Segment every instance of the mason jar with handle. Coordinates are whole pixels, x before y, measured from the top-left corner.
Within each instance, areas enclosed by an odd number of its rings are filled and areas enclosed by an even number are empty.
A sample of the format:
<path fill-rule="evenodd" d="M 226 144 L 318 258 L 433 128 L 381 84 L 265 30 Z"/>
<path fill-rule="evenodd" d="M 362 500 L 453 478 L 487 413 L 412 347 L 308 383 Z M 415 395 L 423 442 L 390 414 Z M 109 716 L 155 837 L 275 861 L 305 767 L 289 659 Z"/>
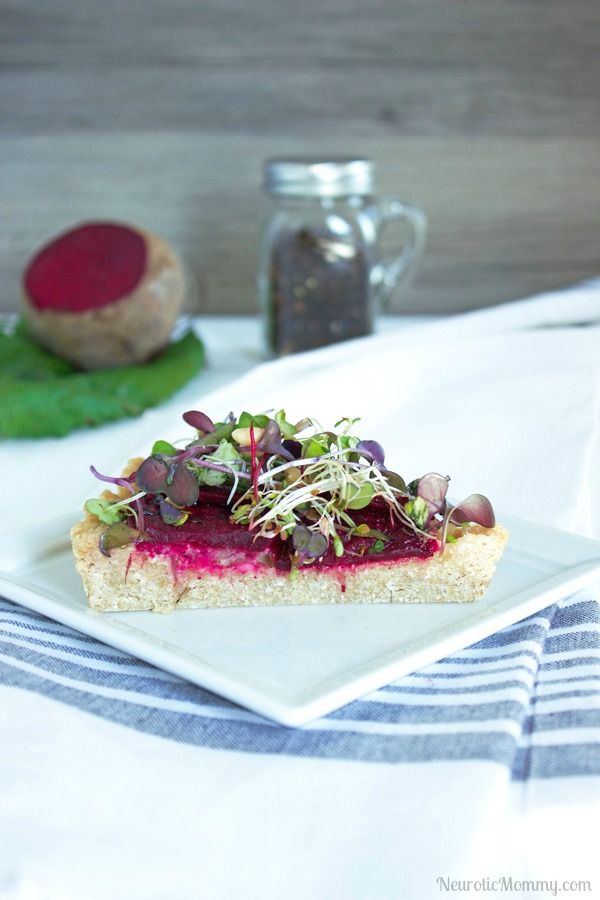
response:
<path fill-rule="evenodd" d="M 376 196 L 374 161 L 365 157 L 291 158 L 268 159 L 264 165 L 264 186 L 267 205 L 262 228 L 258 270 L 259 303 L 264 322 L 267 355 L 278 356 L 306 350 L 372 333 L 376 314 L 391 309 L 400 292 L 415 270 L 423 254 L 427 229 L 426 217 L 420 209 L 397 198 Z M 394 224 L 400 224 L 401 241 L 397 251 L 389 257 L 381 251 L 381 236 Z"/>

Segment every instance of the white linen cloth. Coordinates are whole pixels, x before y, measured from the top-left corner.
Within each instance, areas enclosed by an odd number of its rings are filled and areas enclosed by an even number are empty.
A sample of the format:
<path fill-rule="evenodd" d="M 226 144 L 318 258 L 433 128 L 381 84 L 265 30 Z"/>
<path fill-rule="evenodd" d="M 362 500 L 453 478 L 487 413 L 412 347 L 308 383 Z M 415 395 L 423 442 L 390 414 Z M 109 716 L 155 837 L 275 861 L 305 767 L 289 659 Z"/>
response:
<path fill-rule="evenodd" d="M 0 892 L 1 900 L 233 900 L 317 900 L 340 897 L 346 900 L 425 900 L 455 893 L 550 897 L 568 880 L 584 896 L 600 896 L 597 862 L 597 826 L 600 797 L 600 626 L 596 593 L 588 590 L 320 721 L 317 728 L 291 729 L 250 721 L 234 706 L 6 601 L 0 601 Z M 59 440 L 7 442 L 0 446 L 7 526 L 35 522 L 43 512 L 66 512 L 97 491 L 87 465 L 115 474 L 126 459 L 159 437 L 174 439 L 187 433 L 179 414 L 196 407 L 217 418 L 229 412 L 284 407 L 290 418 L 313 414 L 325 427 L 343 416 L 360 417 L 357 433 L 383 443 L 389 465 L 409 479 L 434 469 L 451 476 L 451 494 L 457 500 L 476 490 L 489 495 L 497 509 L 593 537 L 600 537 L 598 480 L 600 388 L 600 281 L 528 300 L 378 335 L 259 365 L 235 381 L 206 395 L 202 375 L 168 404 L 138 420 Z"/>

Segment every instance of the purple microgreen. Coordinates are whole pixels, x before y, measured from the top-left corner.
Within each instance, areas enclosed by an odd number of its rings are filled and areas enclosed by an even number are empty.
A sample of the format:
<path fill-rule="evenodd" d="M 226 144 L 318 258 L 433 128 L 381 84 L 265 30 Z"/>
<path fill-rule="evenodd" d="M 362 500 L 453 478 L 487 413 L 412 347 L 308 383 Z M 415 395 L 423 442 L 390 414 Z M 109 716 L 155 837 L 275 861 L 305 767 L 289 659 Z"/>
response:
<path fill-rule="evenodd" d="M 138 468 L 135 474 L 135 479 L 140 489 L 148 493 L 166 492 L 167 482 L 170 469 L 169 463 L 165 459 L 159 455 L 152 455 L 143 461 Z"/>
<path fill-rule="evenodd" d="M 165 499 L 162 499 L 159 504 L 159 509 L 162 520 L 165 524 L 177 526 L 181 525 L 188 519 L 188 513 L 174 505 Z"/>
<path fill-rule="evenodd" d="M 109 526 L 101 533 L 99 544 L 100 551 L 107 557 L 111 556 L 110 551 L 115 548 L 121 547 L 134 542 L 140 537 L 140 531 L 132 527 L 125 522 L 119 522 Z"/>
<path fill-rule="evenodd" d="M 300 459 L 302 452 L 302 445 L 300 441 L 293 439 L 286 439 L 282 441 L 282 446 L 287 452 L 291 456 L 285 458 Z"/>
<path fill-rule="evenodd" d="M 132 493 L 136 493 L 131 483 L 134 477 L 130 475 L 130 479 L 123 477 L 115 477 L 103 475 L 91 464 L 90 469 L 92 473 L 98 480 L 128 489 Z"/>
<path fill-rule="evenodd" d="M 307 548 L 312 537 L 312 532 L 305 526 L 299 525 L 294 528 L 292 535 L 292 543 L 295 549 L 299 551 L 305 551 Z"/>
<path fill-rule="evenodd" d="M 192 410 L 183 414 L 183 419 L 186 423 L 200 432 L 207 434 L 215 431 L 215 425 L 207 415 L 199 411 Z"/>
<path fill-rule="evenodd" d="M 450 514 L 451 521 L 461 524 L 472 522 L 480 525 L 486 528 L 492 528 L 495 524 L 495 516 L 493 508 L 488 498 L 481 494 L 473 494 L 451 509 Z"/>
<path fill-rule="evenodd" d="M 192 506 L 198 501 L 199 493 L 199 486 L 197 481 L 194 476 L 184 463 L 175 463 L 170 468 L 167 482 L 163 491 L 171 502 L 177 506 L 182 507 L 187 507 Z"/>
<path fill-rule="evenodd" d="M 264 429 L 262 434 L 256 443 L 256 450 L 260 452 L 280 456 L 289 461 L 294 460 L 296 457 L 282 445 L 282 434 L 279 426 L 274 419 L 269 419 Z"/>
<path fill-rule="evenodd" d="M 320 532 L 314 532 L 303 525 L 297 525 L 294 529 L 291 536 L 292 544 L 298 556 L 298 561 L 301 563 L 319 558 L 326 552 L 328 544 L 327 538 Z"/>
<path fill-rule="evenodd" d="M 423 499 L 427 505 L 428 511 L 428 517 L 427 522 L 437 514 L 444 514 L 446 507 L 446 497 L 449 479 L 436 473 L 429 473 L 418 480 L 416 491 L 417 496 Z"/>
<path fill-rule="evenodd" d="M 385 458 L 385 453 L 383 447 L 376 440 L 361 440 L 356 446 L 356 450 L 369 458 L 378 466 L 382 466 Z"/>
<path fill-rule="evenodd" d="M 444 517 L 442 535 L 442 546 L 448 539 L 447 532 L 450 521 L 461 525 L 473 522 L 487 528 L 492 528 L 495 524 L 495 516 L 491 503 L 484 495 L 478 494 L 473 494 L 453 507 L 448 507 Z"/>

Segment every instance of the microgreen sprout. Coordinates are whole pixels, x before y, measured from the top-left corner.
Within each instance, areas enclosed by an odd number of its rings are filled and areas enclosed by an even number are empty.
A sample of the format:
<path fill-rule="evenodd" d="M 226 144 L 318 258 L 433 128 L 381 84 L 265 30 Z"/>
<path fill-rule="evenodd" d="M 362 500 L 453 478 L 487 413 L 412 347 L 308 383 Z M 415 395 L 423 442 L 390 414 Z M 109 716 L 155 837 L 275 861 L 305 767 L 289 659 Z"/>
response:
<path fill-rule="evenodd" d="M 328 546 L 328 542 L 324 535 L 318 532 L 313 532 L 307 527 L 303 525 L 297 525 L 293 530 L 291 536 L 292 544 L 296 552 L 297 560 L 300 564 L 311 562 L 323 556 L 326 551 Z"/>
<path fill-rule="evenodd" d="M 215 426 L 211 419 L 204 413 L 197 411 L 188 411 L 182 415 L 184 422 L 204 434 L 208 434 L 215 431 Z"/>
<path fill-rule="evenodd" d="M 259 537 L 288 541 L 293 569 L 316 562 L 330 550 L 339 557 L 346 552 L 345 541 L 364 537 L 360 552 L 381 553 L 392 537 L 362 521 L 363 512 L 373 504 L 388 517 L 390 530 L 397 527 L 443 544 L 453 536 L 447 532 L 451 523 L 474 522 L 491 528 L 495 520 L 490 502 L 478 493 L 452 507 L 447 503 L 448 477 L 431 472 L 409 483 L 385 466 L 385 453 L 378 441 L 361 439 L 353 433 L 358 419 L 341 418 L 331 430 L 324 430 L 313 418 L 291 423 L 283 410 L 255 415 L 245 411 L 237 419 L 231 412 L 222 422 L 215 422 L 203 412 L 190 410 L 182 417 L 197 433 L 182 450 L 166 440 L 155 441 L 151 453 L 130 476 L 112 478 L 91 470 L 100 479 L 126 492 L 120 500 L 92 499 L 85 508 L 107 526 L 101 537 L 101 551 L 109 555 L 112 548 L 148 538 L 144 531 L 144 498 L 154 499 L 153 509 L 167 525 L 178 528 L 188 520 L 193 509 L 203 504 L 205 489 L 223 490 L 231 522 L 254 532 Z"/>
<path fill-rule="evenodd" d="M 135 542 L 140 535 L 138 530 L 129 526 L 126 522 L 122 521 L 110 525 L 101 534 L 99 543 L 99 547 L 104 556 L 111 557 L 110 551 L 115 548 L 124 546 L 131 543 Z"/>

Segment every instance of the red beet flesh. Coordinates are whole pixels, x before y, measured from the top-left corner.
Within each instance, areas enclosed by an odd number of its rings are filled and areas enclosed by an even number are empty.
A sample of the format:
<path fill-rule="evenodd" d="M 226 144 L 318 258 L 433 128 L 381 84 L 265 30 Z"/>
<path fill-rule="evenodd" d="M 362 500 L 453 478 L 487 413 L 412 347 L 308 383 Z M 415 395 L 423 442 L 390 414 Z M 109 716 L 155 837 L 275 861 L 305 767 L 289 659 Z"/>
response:
<path fill-rule="evenodd" d="M 223 574 L 223 565 L 214 559 L 218 551 L 229 550 L 240 555 L 238 564 L 244 569 L 261 555 L 269 559 L 272 567 L 279 572 L 290 572 L 290 542 L 258 536 L 246 527 L 230 523 L 231 510 L 227 503 L 229 489 L 201 487 L 198 504 L 187 508 L 191 518 L 177 527 L 165 524 L 158 513 L 154 495 L 146 495 L 143 500 L 145 525 L 144 530 L 149 540 L 135 544 L 140 552 L 151 554 L 167 553 L 176 567 L 182 571 L 199 563 L 202 569 L 213 574 Z M 377 499 L 360 512 L 360 520 L 378 531 L 383 530 L 391 537 L 384 548 L 376 553 L 371 553 L 364 544 L 374 545 L 375 539 L 358 536 L 344 537 L 345 554 L 337 558 L 332 543 L 322 558 L 311 566 L 316 570 L 342 571 L 371 564 L 424 560 L 433 557 L 440 547 L 435 538 L 425 539 L 391 520 L 387 505 Z M 228 563 L 228 571 L 233 572 L 236 568 L 235 563 Z"/>
<path fill-rule="evenodd" d="M 30 301 L 37 309 L 76 312 L 98 309 L 115 302 L 133 292 L 144 276 L 147 259 L 146 243 L 142 235 L 126 226 L 112 223 L 88 223 L 65 233 L 44 247 L 31 261 L 25 273 L 24 288 Z"/>

